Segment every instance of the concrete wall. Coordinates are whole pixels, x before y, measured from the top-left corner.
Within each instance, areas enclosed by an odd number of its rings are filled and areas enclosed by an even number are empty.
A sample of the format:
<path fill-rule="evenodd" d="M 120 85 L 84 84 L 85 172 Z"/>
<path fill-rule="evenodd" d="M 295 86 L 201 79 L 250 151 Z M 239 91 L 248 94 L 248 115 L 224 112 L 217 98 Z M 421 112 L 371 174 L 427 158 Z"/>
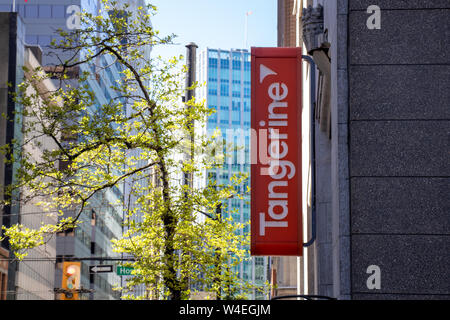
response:
<path fill-rule="evenodd" d="M 327 32 L 330 45 L 331 67 L 331 90 L 330 95 L 331 117 L 331 140 L 326 131 L 321 131 L 317 121 L 315 130 L 316 154 L 316 205 L 317 237 L 315 243 L 308 251 L 308 290 L 303 293 L 320 295 L 342 299 L 350 299 L 350 239 L 349 226 L 350 222 L 349 207 L 348 143 L 347 139 L 348 127 L 347 48 L 347 8 L 348 4 L 346 0 L 336 1 L 316 1 L 315 5 L 320 4 L 324 6 L 324 28 Z M 315 76 L 318 80 L 318 71 Z"/>
<path fill-rule="evenodd" d="M 53 293 L 55 272 L 56 242 L 56 237 L 49 236 L 45 238 L 46 244 L 29 250 L 26 260 L 19 262 L 16 277 L 16 300 L 35 300 L 40 299 L 51 300 L 55 298 Z M 42 223 L 47 224 L 55 224 L 58 220 L 56 212 L 49 213 L 42 212 L 43 208 L 36 204 L 40 201 L 45 201 L 45 197 L 39 197 L 35 196 L 26 201 L 22 201 L 20 209 L 20 223 L 29 228 L 38 229 Z M 35 139 L 35 143 L 29 143 L 22 148 L 32 157 L 33 161 L 42 161 L 42 155 L 45 150 L 51 150 L 56 147 L 55 143 L 48 137 L 42 137 Z M 38 92 L 39 96 L 33 103 L 33 109 L 36 110 L 41 107 L 47 92 L 55 91 L 56 89 L 50 80 L 41 81 L 37 88 L 37 92 L 32 88 L 28 88 L 26 92 L 27 96 L 34 96 Z M 30 49 L 26 49 L 24 63 L 28 70 L 34 70 L 41 65 Z M 24 140 L 28 140 L 37 135 L 41 129 L 37 125 L 34 132 L 24 132 Z M 21 190 L 22 199 L 26 199 L 32 195 L 25 185 Z M 37 119 L 31 116 L 23 117 L 24 127 L 29 123 L 35 123 Z M 28 80 L 33 76 L 34 72 L 26 72 L 25 76 Z M 40 145 L 35 144 L 38 141 Z"/>
<path fill-rule="evenodd" d="M 351 288 L 350 277 L 351 264 L 350 255 L 350 210 L 349 189 L 350 183 L 349 179 L 348 120 L 348 57 L 347 53 L 348 39 L 348 0 L 337 0 L 333 6 L 325 7 L 324 13 L 329 35 L 329 39 L 332 44 L 330 49 L 332 58 L 331 71 L 331 134 L 332 138 L 331 145 L 331 178 L 332 200 L 332 234 L 333 280 L 333 296 L 340 299 L 350 299 Z"/>
<path fill-rule="evenodd" d="M 353 299 L 419 299 L 450 298 L 450 275 L 448 269 L 450 262 L 450 200 L 448 196 L 450 189 L 449 135 L 450 121 L 449 95 L 450 79 L 450 2 L 443 0 L 428 1 L 348 0 L 348 35 L 349 139 L 351 234 L 351 294 Z M 369 30 L 365 24 L 369 15 L 366 10 L 372 3 L 381 7 L 381 29 Z M 366 273 L 368 265 L 378 265 L 381 271 L 381 289 L 369 289 L 365 283 L 370 275 Z"/>

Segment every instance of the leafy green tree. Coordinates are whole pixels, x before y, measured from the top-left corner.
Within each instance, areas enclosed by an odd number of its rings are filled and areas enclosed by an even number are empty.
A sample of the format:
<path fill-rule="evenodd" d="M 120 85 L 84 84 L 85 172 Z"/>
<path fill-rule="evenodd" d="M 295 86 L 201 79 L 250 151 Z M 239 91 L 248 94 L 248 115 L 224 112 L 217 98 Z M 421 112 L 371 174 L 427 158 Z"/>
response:
<path fill-rule="evenodd" d="M 204 155 L 211 142 L 208 137 L 193 130 L 193 123 L 199 128 L 211 112 L 202 101 L 191 100 L 186 103 L 180 103 L 184 90 L 181 81 L 187 67 L 178 68 L 182 56 L 165 61 L 160 58 L 149 58 L 144 47 L 170 44 L 174 36 L 161 37 L 149 21 L 156 10 L 155 6 L 141 7 L 135 12 L 129 11 L 127 5 L 119 7 L 116 1 L 102 0 L 102 11 L 95 14 L 84 12 L 80 16 L 81 28 L 70 32 L 59 31 L 64 40 L 51 43 L 60 62 L 50 73 L 34 69 L 33 77 L 20 85 L 16 99 L 23 107 L 25 141 L 10 148 L 21 151 L 20 160 L 10 157 L 10 161 L 20 161 L 16 185 L 9 186 L 9 193 L 26 185 L 28 198 L 39 197 L 43 210 L 57 210 L 62 215 L 56 225 L 44 225 L 36 231 L 19 224 L 4 229 L 4 235 L 19 258 L 25 257 L 27 249 L 44 244 L 47 236 L 79 226 L 81 213 L 89 206 L 92 199 L 106 190 L 126 183 L 131 187 L 127 198 L 116 204 L 126 209 L 126 231 L 122 238 L 112 240 L 116 252 L 131 254 L 135 260 L 127 264 L 134 268 L 131 279 L 125 288 L 121 288 L 128 298 L 187 299 L 194 287 L 211 292 L 218 298 L 241 298 L 254 287 L 240 279 L 232 268 L 248 258 L 248 235 L 241 232 L 244 226 L 225 216 L 218 208 L 230 197 L 240 197 L 237 187 L 246 179 L 245 175 L 234 176 L 227 185 L 218 185 L 214 179 L 202 186 L 194 186 L 194 177 L 206 181 L 202 176 L 214 161 Z M 111 87 L 116 93 L 115 97 L 103 105 L 98 102 L 88 82 L 97 79 L 113 65 L 119 69 L 121 76 Z M 46 99 L 38 102 L 38 97 L 27 92 L 49 78 L 57 85 L 57 90 L 45 93 Z M 30 143 L 42 150 L 42 156 L 37 159 L 23 147 Z M 145 284 L 147 291 L 144 297 L 133 296 L 133 287 Z M 52 145 L 42 145 L 39 139 L 44 136 L 51 139 Z M 108 66 L 100 61 L 115 61 Z"/>

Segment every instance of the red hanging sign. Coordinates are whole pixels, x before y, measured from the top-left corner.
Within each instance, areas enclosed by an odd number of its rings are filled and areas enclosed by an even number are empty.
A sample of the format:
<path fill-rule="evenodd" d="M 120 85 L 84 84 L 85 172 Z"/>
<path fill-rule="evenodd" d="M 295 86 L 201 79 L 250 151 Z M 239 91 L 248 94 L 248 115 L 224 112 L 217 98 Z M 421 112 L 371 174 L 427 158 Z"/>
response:
<path fill-rule="evenodd" d="M 303 251 L 302 219 L 301 124 L 301 61 L 302 55 L 301 48 L 252 48 L 252 79 L 251 114 L 252 120 L 251 151 L 251 255 L 258 255 L 301 256 Z"/>

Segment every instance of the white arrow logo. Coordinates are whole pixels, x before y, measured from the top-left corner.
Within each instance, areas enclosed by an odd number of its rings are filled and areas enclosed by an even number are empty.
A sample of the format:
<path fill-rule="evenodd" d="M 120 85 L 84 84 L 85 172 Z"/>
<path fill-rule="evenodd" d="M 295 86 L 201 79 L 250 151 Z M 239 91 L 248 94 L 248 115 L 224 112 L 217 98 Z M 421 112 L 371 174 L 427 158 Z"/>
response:
<path fill-rule="evenodd" d="M 265 66 L 266 65 L 260 64 L 260 83 L 262 83 L 265 77 L 269 75 L 277 75 L 277 73 Z"/>

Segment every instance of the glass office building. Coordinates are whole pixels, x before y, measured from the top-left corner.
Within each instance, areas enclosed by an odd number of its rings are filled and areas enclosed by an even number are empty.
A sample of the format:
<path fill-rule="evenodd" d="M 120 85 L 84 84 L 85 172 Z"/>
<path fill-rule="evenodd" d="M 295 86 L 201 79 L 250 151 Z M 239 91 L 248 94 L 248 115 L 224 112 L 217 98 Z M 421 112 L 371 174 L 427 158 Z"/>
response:
<path fill-rule="evenodd" d="M 237 49 L 225 50 L 208 48 L 200 53 L 198 59 L 197 78 L 200 84 L 205 83 L 207 85 L 197 89 L 196 98 L 205 99 L 208 107 L 217 110 L 207 119 L 206 130 L 208 134 L 212 133 L 219 128 L 225 141 L 224 147 L 227 155 L 222 166 L 209 171 L 207 176 L 215 178 L 219 184 L 228 184 L 231 177 L 236 173 L 243 172 L 250 174 L 250 133 L 251 63 L 251 54 L 246 50 Z M 253 257 L 238 266 L 237 270 L 241 278 L 261 286 L 267 279 L 267 257 Z M 233 198 L 228 200 L 227 207 L 224 211 L 232 216 L 235 221 L 246 222 L 250 220 L 250 196 L 247 192 L 243 199 Z M 249 298 L 259 299 L 264 298 L 260 293 L 256 292 Z M 242 192 L 246 192 L 249 183 L 247 182 L 240 186 Z M 248 232 L 251 226 L 247 225 L 243 232 Z"/>
<path fill-rule="evenodd" d="M 85 209 L 79 219 L 84 222 L 79 227 L 58 235 L 56 243 L 56 253 L 57 263 L 69 258 L 87 258 L 106 257 L 111 258 L 120 256 L 112 251 L 110 239 L 121 237 L 123 229 L 123 208 L 111 204 L 124 197 L 123 184 L 105 191 L 92 199 L 90 206 Z M 29 45 L 39 45 L 43 51 L 42 62 L 43 66 L 57 65 L 59 60 L 54 56 L 47 54 L 53 50 L 49 46 L 53 39 L 57 40 L 61 39 L 56 29 L 70 30 L 71 26 L 68 22 L 76 10 L 97 13 L 102 4 L 99 0 L 37 0 L 28 2 L 16 1 L 16 11 L 24 22 L 25 28 L 25 43 Z M 109 56 L 100 56 L 94 64 L 88 65 L 81 65 L 79 72 L 88 71 L 93 75 L 87 81 L 90 89 L 95 95 L 97 105 L 87 112 L 95 112 L 96 106 L 107 103 L 116 97 L 114 91 L 109 88 L 116 79 L 120 79 L 120 67 Z M 114 273 L 89 274 L 89 266 L 110 263 L 97 260 L 82 260 L 81 265 L 81 287 L 94 290 L 93 293 L 84 293 L 80 295 L 81 299 L 90 299 L 101 300 L 116 299 L 120 298 L 120 293 L 111 289 L 121 283 L 121 278 Z M 12 0 L 0 0 L 0 11 L 12 11 Z M 54 288 L 61 288 L 62 269 L 56 268 Z M 17 284 L 11 284 L 7 290 L 16 290 Z M 72 83 L 76 85 L 78 76 L 74 75 Z"/>

